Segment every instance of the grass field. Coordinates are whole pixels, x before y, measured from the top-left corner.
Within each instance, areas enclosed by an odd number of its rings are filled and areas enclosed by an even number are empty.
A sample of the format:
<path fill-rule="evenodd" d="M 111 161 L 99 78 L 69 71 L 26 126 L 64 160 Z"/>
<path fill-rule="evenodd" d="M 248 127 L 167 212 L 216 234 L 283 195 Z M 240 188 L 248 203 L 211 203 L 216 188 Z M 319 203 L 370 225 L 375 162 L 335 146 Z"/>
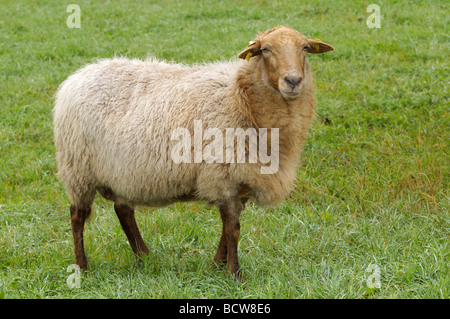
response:
<path fill-rule="evenodd" d="M 44 1 L 4 0 L 0 5 L 0 298 L 450 298 L 449 251 L 449 152 L 450 146 L 448 1 L 372 1 L 381 7 L 381 28 L 367 28 L 367 1 L 150 1 L 80 1 L 81 29 L 66 26 L 68 1 Z M 236 56 L 258 32 L 286 23 L 312 38 L 318 38 L 336 47 L 334 52 L 309 57 L 315 78 L 318 117 L 305 146 L 295 191 L 278 207 L 262 209 L 250 204 L 241 218 L 240 261 L 246 281 L 240 284 L 221 271 L 210 267 L 220 236 L 221 224 L 218 212 L 202 203 L 178 204 L 161 209 L 142 208 L 137 215 L 142 234 L 152 253 L 138 264 L 109 202 L 97 198 L 91 220 L 86 226 L 85 241 L 91 271 L 81 275 L 81 287 L 71 289 L 67 284 L 67 267 L 74 263 L 68 200 L 64 189 L 57 179 L 52 130 L 53 95 L 62 81 L 78 68 L 97 59 L 121 55 L 136 58 L 156 57 L 186 64 L 228 59 Z M 371 264 L 379 268 L 381 288 L 369 288 L 367 282 L 374 273 L 366 270 Z"/>

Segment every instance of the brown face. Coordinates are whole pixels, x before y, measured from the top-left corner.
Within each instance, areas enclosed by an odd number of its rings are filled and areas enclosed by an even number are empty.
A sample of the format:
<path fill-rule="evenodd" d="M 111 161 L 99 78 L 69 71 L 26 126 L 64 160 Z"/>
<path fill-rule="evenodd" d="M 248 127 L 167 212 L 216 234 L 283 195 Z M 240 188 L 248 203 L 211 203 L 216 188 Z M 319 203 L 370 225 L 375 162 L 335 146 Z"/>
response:
<path fill-rule="evenodd" d="M 264 64 L 267 81 L 269 85 L 278 91 L 286 99 L 296 99 L 300 94 L 305 78 L 306 53 L 321 53 L 333 50 L 332 46 L 317 40 L 310 40 L 295 30 L 288 27 L 281 26 L 268 31 L 261 35 L 246 48 L 238 57 L 250 59 L 249 58 L 260 55 Z"/>
<path fill-rule="evenodd" d="M 288 35 L 292 34 L 285 34 L 279 35 L 272 33 L 263 39 L 261 46 L 261 50 L 269 81 L 272 87 L 278 90 L 284 98 L 293 99 L 299 95 L 304 77 L 304 67 L 306 59 L 306 52 L 308 46 L 307 38 L 299 34 L 294 37 Z"/>

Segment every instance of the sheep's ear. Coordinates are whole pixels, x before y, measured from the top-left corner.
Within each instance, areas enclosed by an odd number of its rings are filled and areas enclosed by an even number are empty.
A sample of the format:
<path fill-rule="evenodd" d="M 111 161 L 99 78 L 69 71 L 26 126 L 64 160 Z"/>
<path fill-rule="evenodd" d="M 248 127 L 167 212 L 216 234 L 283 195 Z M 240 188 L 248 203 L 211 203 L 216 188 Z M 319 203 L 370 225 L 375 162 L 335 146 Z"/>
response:
<path fill-rule="evenodd" d="M 313 39 L 308 39 L 309 46 L 307 50 L 310 53 L 322 53 L 334 50 L 334 47 L 317 39 L 311 40 Z"/>
<path fill-rule="evenodd" d="M 246 47 L 247 48 L 240 53 L 239 53 L 238 57 L 242 59 L 246 59 L 248 61 L 250 58 L 261 54 L 260 43 L 259 41 L 250 41 L 249 45 Z"/>

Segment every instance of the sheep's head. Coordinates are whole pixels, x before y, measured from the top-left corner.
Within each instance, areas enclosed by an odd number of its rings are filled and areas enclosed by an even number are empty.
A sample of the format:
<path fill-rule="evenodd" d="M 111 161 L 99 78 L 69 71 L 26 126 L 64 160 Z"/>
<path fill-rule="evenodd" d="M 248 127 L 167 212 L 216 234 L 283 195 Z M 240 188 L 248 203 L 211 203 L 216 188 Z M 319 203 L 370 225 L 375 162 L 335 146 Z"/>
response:
<path fill-rule="evenodd" d="M 264 79 L 266 83 L 279 92 L 286 99 L 296 99 L 300 94 L 305 81 L 305 76 L 309 77 L 309 70 L 306 58 L 306 53 L 323 53 L 335 49 L 330 45 L 317 40 L 309 39 L 297 31 L 287 26 L 279 26 L 259 35 L 255 40 L 250 42 L 246 49 L 237 56 L 243 59 L 249 60 L 254 57 L 264 65 Z"/>

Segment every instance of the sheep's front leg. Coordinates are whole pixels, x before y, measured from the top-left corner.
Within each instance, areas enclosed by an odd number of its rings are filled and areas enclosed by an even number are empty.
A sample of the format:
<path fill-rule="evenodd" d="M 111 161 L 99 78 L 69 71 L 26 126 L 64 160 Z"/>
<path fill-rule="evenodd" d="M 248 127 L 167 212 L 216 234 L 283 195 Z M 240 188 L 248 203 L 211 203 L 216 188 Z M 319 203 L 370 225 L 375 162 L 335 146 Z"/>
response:
<path fill-rule="evenodd" d="M 220 262 L 227 258 L 227 272 L 228 272 L 236 276 L 236 278 L 241 279 L 239 272 L 240 268 L 238 260 L 238 242 L 240 234 L 240 227 L 239 220 L 240 214 L 244 207 L 241 202 L 242 201 L 228 201 L 217 206 L 219 210 L 223 224 L 223 229 L 217 253 L 213 260 L 216 262 Z"/>
<path fill-rule="evenodd" d="M 149 254 L 149 250 L 144 241 L 141 235 L 135 219 L 134 211 L 130 206 L 124 205 L 114 204 L 114 208 L 117 215 L 119 219 L 121 225 L 126 235 L 134 253 L 138 256 L 143 254 L 147 255 Z"/>

